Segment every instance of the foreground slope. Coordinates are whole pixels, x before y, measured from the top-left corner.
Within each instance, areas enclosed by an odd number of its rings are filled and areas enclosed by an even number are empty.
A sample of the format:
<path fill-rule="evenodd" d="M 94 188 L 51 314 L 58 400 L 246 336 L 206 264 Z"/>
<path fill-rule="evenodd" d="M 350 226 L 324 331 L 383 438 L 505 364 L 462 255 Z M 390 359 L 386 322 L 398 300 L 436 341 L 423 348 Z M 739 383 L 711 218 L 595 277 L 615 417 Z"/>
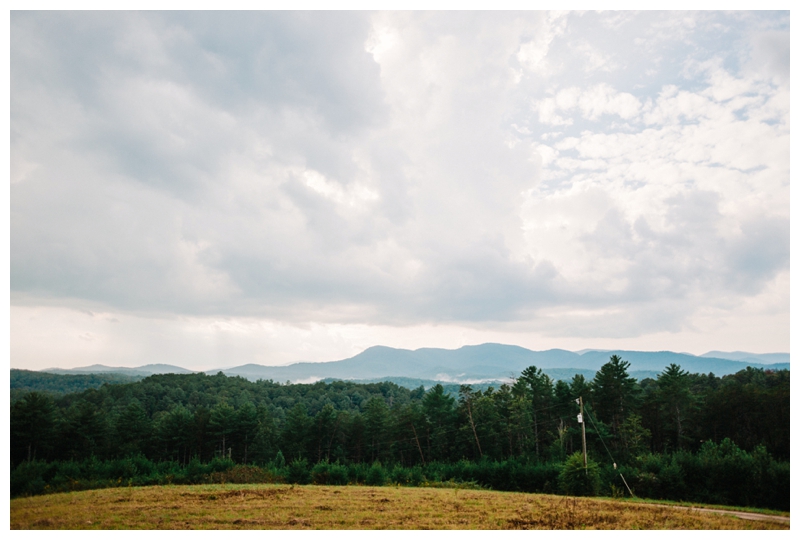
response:
<path fill-rule="evenodd" d="M 218 485 L 123 488 L 67 493 L 11 500 L 11 529 L 559 529 L 789 529 L 788 517 L 766 516 L 766 522 L 708 511 L 627 502 L 545 495 L 456 489 L 347 486 L 229 485 Z"/>

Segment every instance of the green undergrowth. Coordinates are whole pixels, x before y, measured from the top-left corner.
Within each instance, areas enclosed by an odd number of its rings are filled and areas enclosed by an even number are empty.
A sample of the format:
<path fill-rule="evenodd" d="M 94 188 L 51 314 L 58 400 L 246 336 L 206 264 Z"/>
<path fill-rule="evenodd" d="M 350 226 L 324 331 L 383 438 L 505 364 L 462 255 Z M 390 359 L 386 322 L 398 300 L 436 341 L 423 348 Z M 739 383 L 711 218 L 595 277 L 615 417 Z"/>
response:
<path fill-rule="evenodd" d="M 566 463 L 484 460 L 477 462 L 463 460 L 451 463 L 433 462 L 425 465 L 405 466 L 395 463 L 345 463 L 324 461 L 312 464 L 303 459 L 296 459 L 287 463 L 280 453 L 274 461 L 255 465 L 236 464 L 233 460 L 216 458 L 204 463 L 196 458 L 183 463 L 175 461 L 152 461 L 141 455 L 115 460 L 103 460 L 93 457 L 80 461 L 26 461 L 11 470 L 10 489 L 12 497 L 125 486 L 217 484 L 242 483 L 246 484 L 349 485 L 431 487 L 592 496 L 608 496 L 634 501 L 740 509 L 744 511 L 760 511 L 764 508 L 780 511 L 789 510 L 789 463 L 779 463 L 758 452 L 751 454 L 739 451 L 723 453 L 710 446 L 701 454 L 649 455 L 616 469 L 589 462 L 592 466 L 591 483 L 580 485 L 585 476 L 580 455 L 572 456 Z M 619 473 L 624 475 L 635 497 L 630 499 Z M 735 475 L 725 475 L 726 469 Z"/>

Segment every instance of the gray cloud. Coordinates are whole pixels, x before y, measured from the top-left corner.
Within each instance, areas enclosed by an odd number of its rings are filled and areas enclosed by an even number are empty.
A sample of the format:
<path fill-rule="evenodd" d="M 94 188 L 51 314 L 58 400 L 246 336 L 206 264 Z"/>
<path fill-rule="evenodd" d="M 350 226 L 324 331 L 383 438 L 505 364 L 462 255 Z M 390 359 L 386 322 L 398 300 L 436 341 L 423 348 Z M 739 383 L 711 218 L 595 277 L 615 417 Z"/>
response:
<path fill-rule="evenodd" d="M 146 313 L 266 317 L 299 323 L 313 321 L 382 324 L 520 322 L 555 334 L 621 336 L 680 330 L 700 306 L 757 296 L 788 267 L 788 205 L 781 201 L 788 162 L 782 155 L 739 151 L 754 129 L 764 141 L 780 141 L 789 131 L 758 118 L 785 118 L 780 103 L 787 70 L 785 15 L 571 14 L 561 18 L 537 13 L 75 13 L 13 12 L 11 19 L 11 289 L 17 299 L 46 304 L 72 299 Z M 573 88 L 584 101 L 554 109 L 562 120 L 548 123 L 539 104 Z M 751 46 L 749 65 L 725 48 L 736 39 Z M 575 311 L 626 310 L 613 324 Z M 566 313 L 551 325 L 548 315 Z M 749 78 L 755 64 L 766 69 Z"/>
<path fill-rule="evenodd" d="M 789 269 L 789 220 L 777 218 L 747 220 L 741 224 L 741 233 L 729 244 L 725 254 L 729 272 L 727 278 L 729 286 L 738 292 L 751 295 L 756 292 L 778 273 Z"/>

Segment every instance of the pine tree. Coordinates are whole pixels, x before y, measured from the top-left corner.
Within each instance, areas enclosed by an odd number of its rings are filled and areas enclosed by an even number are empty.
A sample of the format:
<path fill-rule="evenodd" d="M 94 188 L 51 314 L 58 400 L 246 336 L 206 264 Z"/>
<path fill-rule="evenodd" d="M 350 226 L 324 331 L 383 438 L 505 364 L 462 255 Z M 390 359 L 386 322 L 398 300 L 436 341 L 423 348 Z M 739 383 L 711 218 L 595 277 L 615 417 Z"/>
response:
<path fill-rule="evenodd" d="M 638 396 L 636 380 L 628 374 L 627 370 L 630 366 L 629 362 L 624 361 L 617 355 L 612 355 L 609 360 L 596 374 L 592 383 L 593 404 L 598 418 L 610 426 L 613 434 L 618 434 L 620 426 L 628 414 L 634 410 Z"/>
<path fill-rule="evenodd" d="M 531 366 L 522 371 L 519 379 L 525 386 L 529 394 L 532 414 L 534 425 L 534 444 L 537 457 L 540 457 L 540 443 L 547 428 L 551 426 L 549 409 L 553 401 L 554 396 L 553 381 L 536 366 Z"/>
<path fill-rule="evenodd" d="M 673 436 L 672 440 L 675 448 L 682 448 L 687 438 L 686 433 L 686 423 L 689 411 L 692 405 L 693 397 L 690 388 L 690 379 L 687 372 L 681 370 L 680 365 L 670 364 L 657 378 L 657 398 L 660 408 L 661 416 L 667 429 Z"/>
<path fill-rule="evenodd" d="M 56 415 L 53 400 L 45 394 L 31 392 L 22 399 L 14 403 L 11 408 L 11 432 L 12 462 L 16 464 L 26 460 L 45 459 L 55 438 Z"/>

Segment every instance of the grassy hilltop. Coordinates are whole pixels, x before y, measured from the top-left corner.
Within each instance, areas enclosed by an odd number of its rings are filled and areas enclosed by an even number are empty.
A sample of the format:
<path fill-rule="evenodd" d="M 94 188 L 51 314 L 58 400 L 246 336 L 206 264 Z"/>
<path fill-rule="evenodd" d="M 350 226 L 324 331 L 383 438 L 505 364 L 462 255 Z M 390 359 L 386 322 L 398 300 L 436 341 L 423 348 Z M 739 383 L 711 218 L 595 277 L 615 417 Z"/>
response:
<path fill-rule="evenodd" d="M 619 501 L 546 495 L 454 489 L 348 486 L 241 485 L 219 485 L 116 488 L 15 499 L 11 501 L 11 529 L 549 529 L 789 529 L 789 523 L 779 516 L 764 516 L 768 521 L 759 521 L 711 512 Z"/>

